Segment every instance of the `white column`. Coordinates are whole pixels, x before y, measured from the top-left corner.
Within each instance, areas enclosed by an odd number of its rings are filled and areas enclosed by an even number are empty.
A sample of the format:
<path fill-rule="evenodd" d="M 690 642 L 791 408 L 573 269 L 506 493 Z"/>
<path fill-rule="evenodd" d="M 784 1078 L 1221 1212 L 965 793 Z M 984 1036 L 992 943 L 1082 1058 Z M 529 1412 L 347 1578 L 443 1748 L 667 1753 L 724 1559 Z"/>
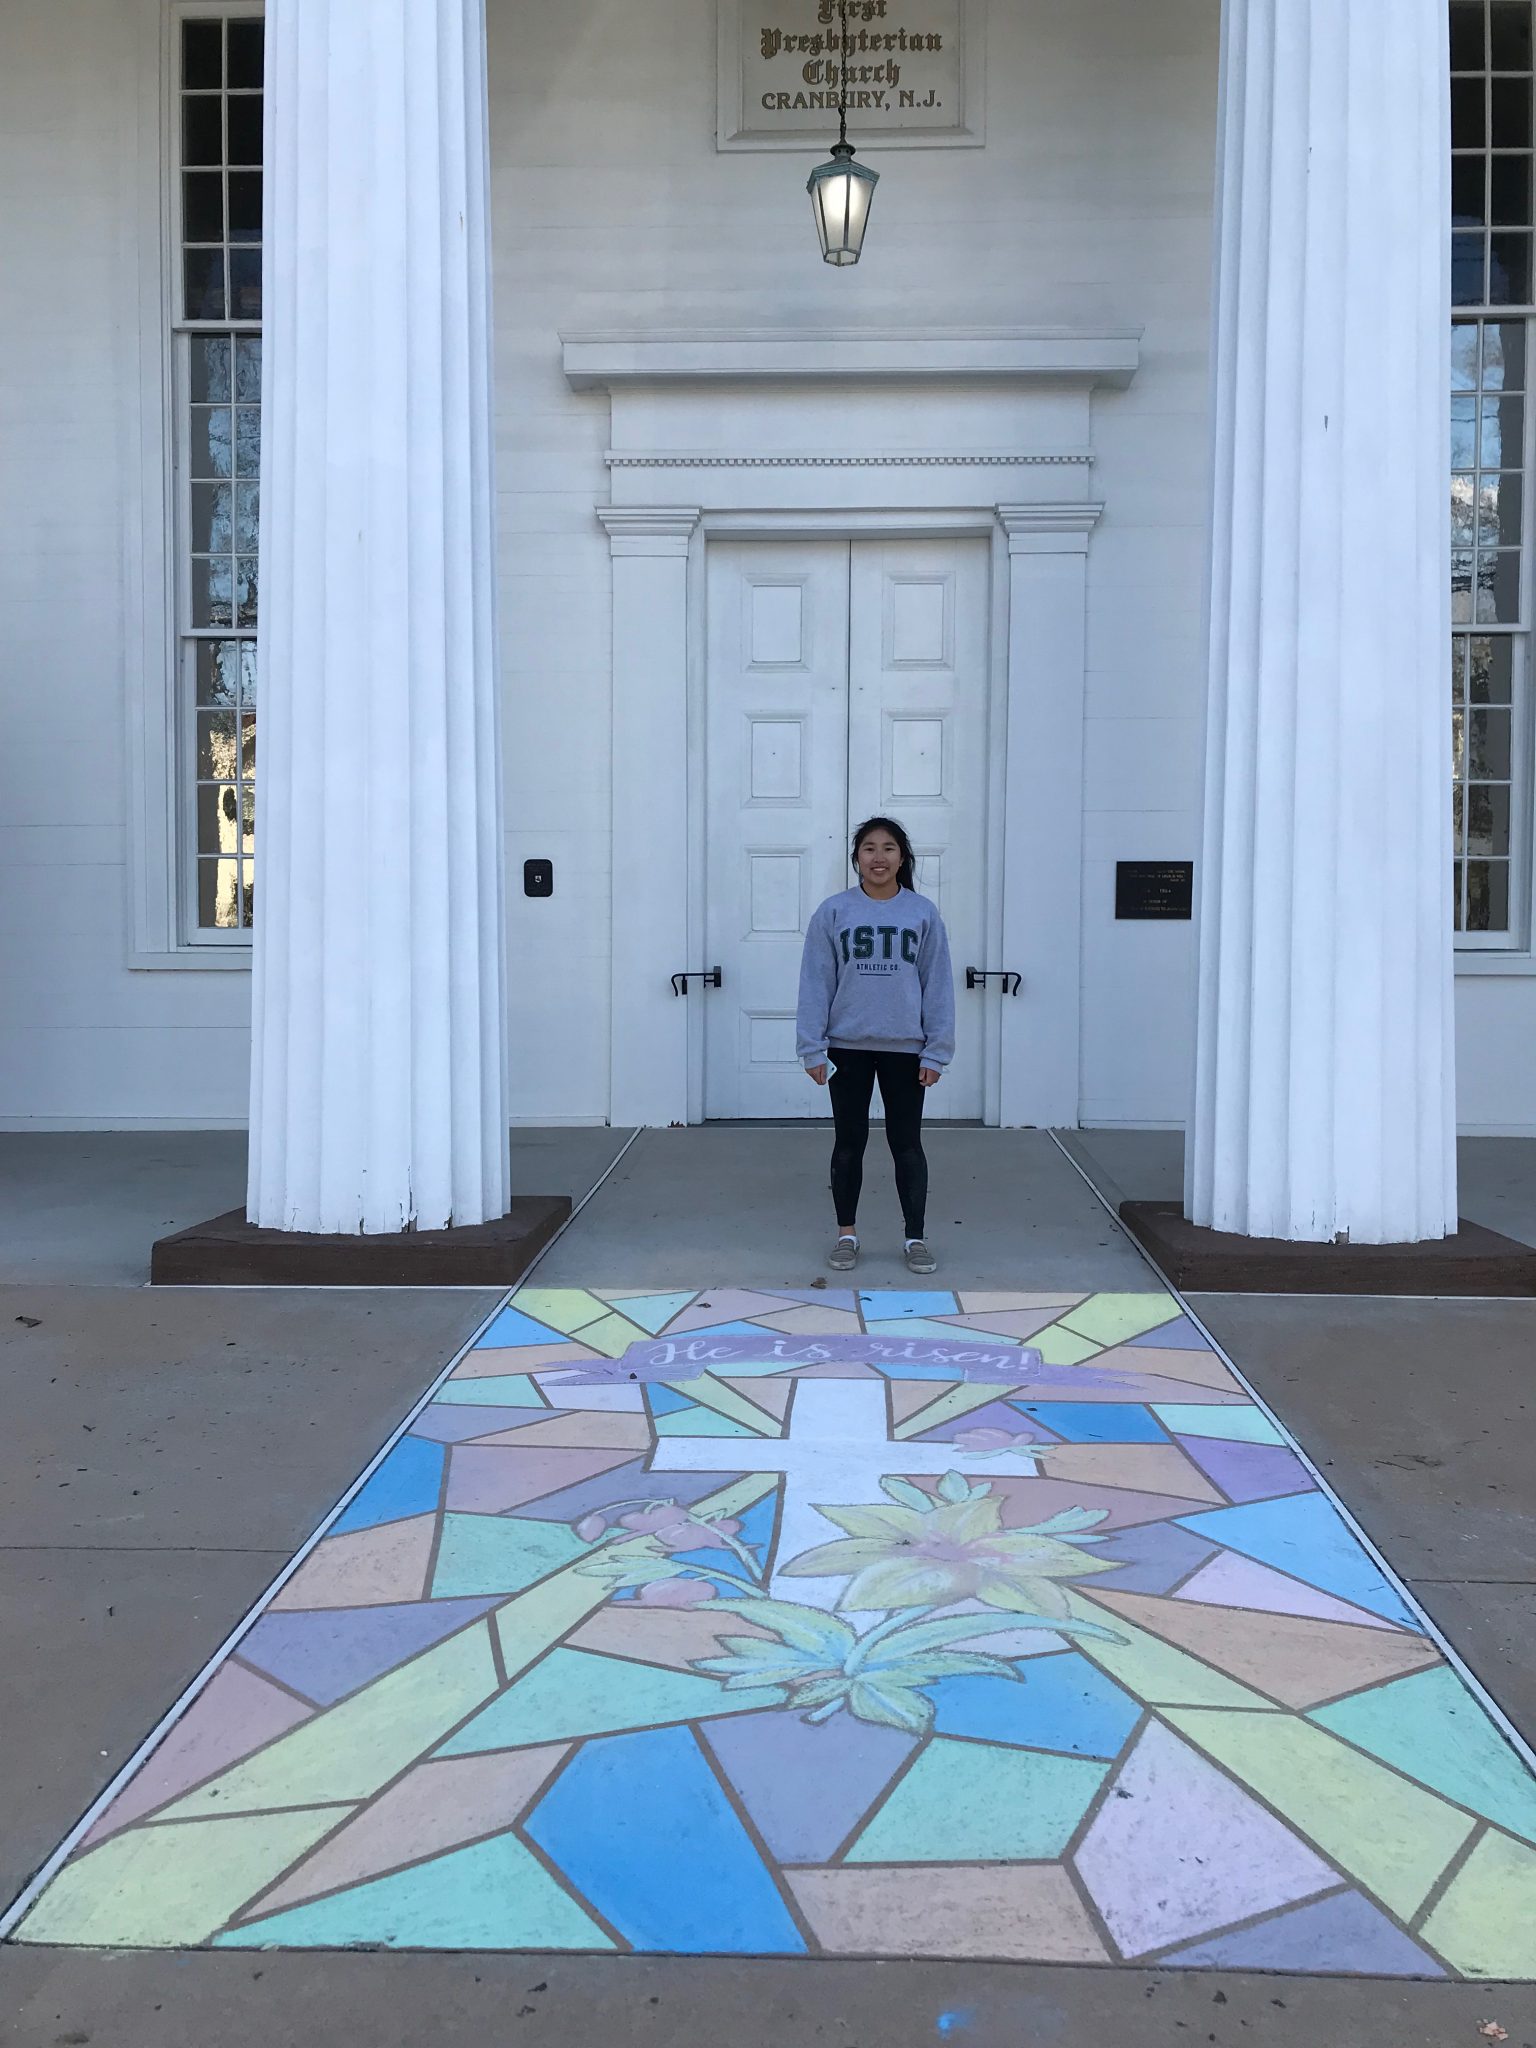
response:
<path fill-rule="evenodd" d="M 265 322 L 259 812 L 249 1213 L 257 1224 L 316 1232 L 387 1232 L 493 1220 L 509 1208 L 501 819 L 494 608 L 493 448 L 485 35 L 482 0 L 267 0 Z"/>
<path fill-rule="evenodd" d="M 1197 1225 L 1298 1241 L 1408 1242 L 1438 1238 L 1455 1229 L 1448 640 L 1448 91 L 1445 0 L 1225 0 L 1218 194 L 1210 668 L 1195 1099 L 1187 1157 L 1186 1211 Z"/>
<path fill-rule="evenodd" d="M 612 858 L 610 1120 L 616 1126 L 666 1126 L 689 1118 L 689 1009 L 708 999 L 696 993 L 684 999 L 672 994 L 671 974 L 712 964 L 689 957 L 691 928 L 688 844 L 688 576 L 691 539 L 701 516 L 700 507 L 604 507 L 597 514 L 609 535 L 612 578 Z"/>
<path fill-rule="evenodd" d="M 1087 548 L 1103 508 L 1096 503 L 1001 504 L 996 510 L 1007 537 L 1009 575 L 1008 704 L 1002 957 L 994 965 L 1022 973 L 1020 995 L 999 999 L 1002 1036 L 1001 1124 L 1076 1128 L 1080 1102 L 1084 724 Z"/>

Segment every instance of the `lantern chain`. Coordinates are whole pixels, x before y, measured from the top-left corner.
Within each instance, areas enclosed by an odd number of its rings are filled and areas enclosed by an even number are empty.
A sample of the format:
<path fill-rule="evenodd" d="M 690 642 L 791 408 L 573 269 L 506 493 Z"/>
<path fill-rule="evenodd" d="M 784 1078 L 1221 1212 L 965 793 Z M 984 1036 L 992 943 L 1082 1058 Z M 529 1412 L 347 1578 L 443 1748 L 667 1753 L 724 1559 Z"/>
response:
<path fill-rule="evenodd" d="M 847 148 L 846 108 L 847 104 L 848 38 L 847 17 L 847 0 L 839 0 L 840 34 L 839 149 Z"/>

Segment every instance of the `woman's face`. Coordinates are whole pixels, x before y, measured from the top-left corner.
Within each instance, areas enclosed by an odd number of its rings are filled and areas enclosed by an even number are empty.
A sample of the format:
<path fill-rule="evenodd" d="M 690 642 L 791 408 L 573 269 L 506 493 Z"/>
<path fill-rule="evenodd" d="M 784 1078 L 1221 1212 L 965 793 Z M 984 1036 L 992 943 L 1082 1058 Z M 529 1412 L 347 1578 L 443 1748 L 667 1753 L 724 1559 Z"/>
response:
<path fill-rule="evenodd" d="M 861 877 L 870 887 L 881 888 L 897 881 L 902 861 L 902 853 L 897 841 L 884 829 L 867 834 L 860 842 L 856 851 L 856 866 Z"/>

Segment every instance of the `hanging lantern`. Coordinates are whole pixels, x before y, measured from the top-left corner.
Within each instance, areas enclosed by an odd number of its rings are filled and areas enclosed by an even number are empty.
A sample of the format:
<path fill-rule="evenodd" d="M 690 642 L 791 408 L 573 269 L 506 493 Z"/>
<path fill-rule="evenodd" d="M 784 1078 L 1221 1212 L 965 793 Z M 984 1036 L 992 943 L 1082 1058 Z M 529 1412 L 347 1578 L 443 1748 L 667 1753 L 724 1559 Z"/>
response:
<path fill-rule="evenodd" d="M 840 0 L 840 36 L 839 139 L 832 149 L 831 160 L 814 168 L 807 183 L 824 261 L 840 268 L 858 263 L 869 211 L 879 173 L 854 163 L 855 152 L 847 138 L 846 115 L 848 42 L 845 0 Z"/>
<path fill-rule="evenodd" d="M 854 162 L 854 150 L 845 137 L 833 147 L 832 160 L 815 167 L 807 183 L 825 262 L 838 266 L 856 265 L 860 256 L 868 214 L 878 173 Z"/>

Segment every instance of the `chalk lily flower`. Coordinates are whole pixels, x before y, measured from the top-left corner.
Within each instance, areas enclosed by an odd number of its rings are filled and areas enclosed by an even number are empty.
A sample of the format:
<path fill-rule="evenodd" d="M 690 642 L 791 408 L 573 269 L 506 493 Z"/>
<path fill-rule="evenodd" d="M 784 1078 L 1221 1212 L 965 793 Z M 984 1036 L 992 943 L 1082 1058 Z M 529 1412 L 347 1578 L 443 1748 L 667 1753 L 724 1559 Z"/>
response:
<path fill-rule="evenodd" d="M 1116 1568 L 1114 1562 L 1088 1556 L 1081 1546 L 1099 1540 L 1087 1532 L 1107 1518 L 1104 1510 L 1069 1508 L 1037 1525 L 1011 1529 L 1003 1527 L 1001 1502 L 987 1484 L 972 1486 L 961 1473 L 946 1473 L 933 1496 L 901 1478 L 881 1481 L 891 1504 L 822 1507 L 820 1511 L 846 1535 L 802 1554 L 783 1567 L 786 1576 L 849 1578 L 837 1606 L 846 1611 L 941 1608 L 966 1599 L 1047 1622 L 1069 1620 L 1071 1611 L 1065 1583 Z"/>

